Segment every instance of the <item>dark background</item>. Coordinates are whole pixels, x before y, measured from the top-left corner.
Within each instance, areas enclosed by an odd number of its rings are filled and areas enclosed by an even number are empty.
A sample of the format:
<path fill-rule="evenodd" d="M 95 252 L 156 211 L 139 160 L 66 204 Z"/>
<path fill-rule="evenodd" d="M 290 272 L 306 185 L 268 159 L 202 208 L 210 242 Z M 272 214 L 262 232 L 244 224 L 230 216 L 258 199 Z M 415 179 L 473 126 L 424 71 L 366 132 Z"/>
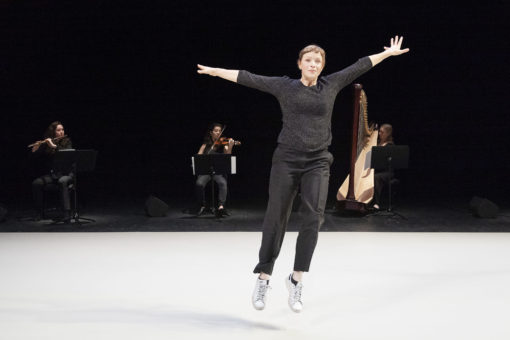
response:
<path fill-rule="evenodd" d="M 175 1 L 18 1 L 2 1 L 0 6 L 1 44 L 0 48 L 1 102 L 1 148 L 0 201 L 9 206 L 31 206 L 30 184 L 35 175 L 27 145 L 41 138 L 47 126 L 54 120 L 62 121 L 76 148 L 99 150 L 99 158 L 95 172 L 80 174 L 81 194 L 88 201 L 141 200 L 151 194 L 186 204 L 192 202 L 194 179 L 191 173 L 190 158 L 198 149 L 207 126 L 216 121 L 228 124 L 225 135 L 242 141 L 243 145 L 235 150 L 239 174 L 230 178 L 230 202 L 265 200 L 271 158 L 281 125 L 278 103 L 272 96 L 219 79 L 196 74 L 196 63 L 235 69 L 245 69 L 258 74 L 300 76 L 296 61 L 299 50 L 310 43 L 320 44 L 327 52 L 326 74 L 342 69 L 364 56 L 380 52 L 395 34 L 404 35 L 404 46 L 411 49 L 409 54 L 388 59 L 358 79 L 367 92 L 369 119 L 379 123 L 393 123 L 397 144 L 408 144 L 411 149 L 410 169 L 402 172 L 406 196 L 412 200 L 479 195 L 499 201 L 506 198 L 510 158 L 508 135 L 507 82 L 509 78 L 509 6 L 503 1 L 481 4 L 466 2 L 462 5 L 425 3 L 399 5 L 386 1 L 344 3 L 340 1 L 305 2 Z M 330 149 L 334 156 L 330 189 L 330 201 L 347 173 L 351 125 L 352 92 L 348 87 L 337 98 L 332 125 L 334 139 Z"/>

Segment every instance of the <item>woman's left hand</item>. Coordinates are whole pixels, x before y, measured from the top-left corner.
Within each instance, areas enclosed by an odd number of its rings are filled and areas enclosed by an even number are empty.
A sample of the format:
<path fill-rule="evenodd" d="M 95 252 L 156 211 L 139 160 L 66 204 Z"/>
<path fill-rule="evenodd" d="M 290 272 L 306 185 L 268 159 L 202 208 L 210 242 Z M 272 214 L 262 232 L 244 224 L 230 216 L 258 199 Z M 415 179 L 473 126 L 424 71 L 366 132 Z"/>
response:
<path fill-rule="evenodd" d="M 386 52 L 390 52 L 390 55 L 394 56 L 403 54 L 409 52 L 409 48 L 401 49 L 401 47 L 403 40 L 403 36 L 399 37 L 398 35 L 394 37 L 396 38 L 391 38 L 390 45 L 390 47 L 386 47 L 385 45 L 384 50 L 385 48 Z"/>

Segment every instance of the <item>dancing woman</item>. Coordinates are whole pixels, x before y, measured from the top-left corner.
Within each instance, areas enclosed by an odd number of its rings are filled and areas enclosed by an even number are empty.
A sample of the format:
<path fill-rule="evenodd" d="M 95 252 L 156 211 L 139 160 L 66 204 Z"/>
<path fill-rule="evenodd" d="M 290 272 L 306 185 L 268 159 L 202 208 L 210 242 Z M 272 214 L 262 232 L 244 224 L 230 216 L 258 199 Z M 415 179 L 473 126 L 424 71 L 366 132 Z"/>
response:
<path fill-rule="evenodd" d="M 234 70 L 198 65 L 197 73 L 215 76 L 269 93 L 276 97 L 281 107 L 283 126 L 278 138 L 278 145 L 273 155 L 269 189 L 269 200 L 263 224 L 263 232 L 258 263 L 253 272 L 259 274 L 251 301 L 258 311 L 265 308 L 270 276 L 279 253 L 291 211 L 292 202 L 300 186 L 301 192 L 301 223 L 297 241 L 293 272 L 285 280 L 289 293 L 288 305 L 295 312 L 300 312 L 304 308 L 301 300 L 303 272 L 308 271 L 317 240 L 319 230 L 324 221 L 324 212 L 327 196 L 330 167 L 334 157 L 328 152 L 328 147 L 331 143 L 331 119 L 334 102 L 339 91 L 361 75 L 388 57 L 400 55 L 410 50 L 401 48 L 403 37 L 396 36 L 390 40 L 390 47 L 384 47 L 384 51 L 361 59 L 352 65 L 342 70 L 319 78 L 325 64 L 325 52 L 320 46 L 310 45 L 301 50 L 296 64 L 301 71 L 301 79 L 292 79 L 288 77 L 270 77 L 257 75 L 243 70 Z"/>

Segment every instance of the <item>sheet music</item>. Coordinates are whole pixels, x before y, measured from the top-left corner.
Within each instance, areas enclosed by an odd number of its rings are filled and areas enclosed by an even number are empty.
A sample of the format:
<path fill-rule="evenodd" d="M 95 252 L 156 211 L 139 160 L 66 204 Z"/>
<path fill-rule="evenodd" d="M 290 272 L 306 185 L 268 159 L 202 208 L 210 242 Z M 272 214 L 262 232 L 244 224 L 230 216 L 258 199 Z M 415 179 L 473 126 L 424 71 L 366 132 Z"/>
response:
<path fill-rule="evenodd" d="M 365 159 L 364 170 L 371 168 L 371 158 L 372 150 L 371 150 L 367 152 Z"/>
<path fill-rule="evenodd" d="M 233 156 L 231 158 L 231 174 L 236 174 L 236 158 L 237 157 Z"/>

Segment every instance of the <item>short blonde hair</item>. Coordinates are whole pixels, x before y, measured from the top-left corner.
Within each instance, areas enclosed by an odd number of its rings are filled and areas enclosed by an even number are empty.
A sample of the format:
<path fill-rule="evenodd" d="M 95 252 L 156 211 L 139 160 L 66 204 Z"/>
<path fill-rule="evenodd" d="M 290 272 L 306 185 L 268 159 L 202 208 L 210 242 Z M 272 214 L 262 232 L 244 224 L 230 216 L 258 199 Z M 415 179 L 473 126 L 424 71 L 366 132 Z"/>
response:
<path fill-rule="evenodd" d="M 302 60 L 303 55 L 307 53 L 312 52 L 320 53 L 322 57 L 323 61 L 322 69 L 323 68 L 324 68 L 326 61 L 326 54 L 324 49 L 317 45 L 312 44 L 305 47 L 299 52 L 299 55 L 298 62 Z"/>

